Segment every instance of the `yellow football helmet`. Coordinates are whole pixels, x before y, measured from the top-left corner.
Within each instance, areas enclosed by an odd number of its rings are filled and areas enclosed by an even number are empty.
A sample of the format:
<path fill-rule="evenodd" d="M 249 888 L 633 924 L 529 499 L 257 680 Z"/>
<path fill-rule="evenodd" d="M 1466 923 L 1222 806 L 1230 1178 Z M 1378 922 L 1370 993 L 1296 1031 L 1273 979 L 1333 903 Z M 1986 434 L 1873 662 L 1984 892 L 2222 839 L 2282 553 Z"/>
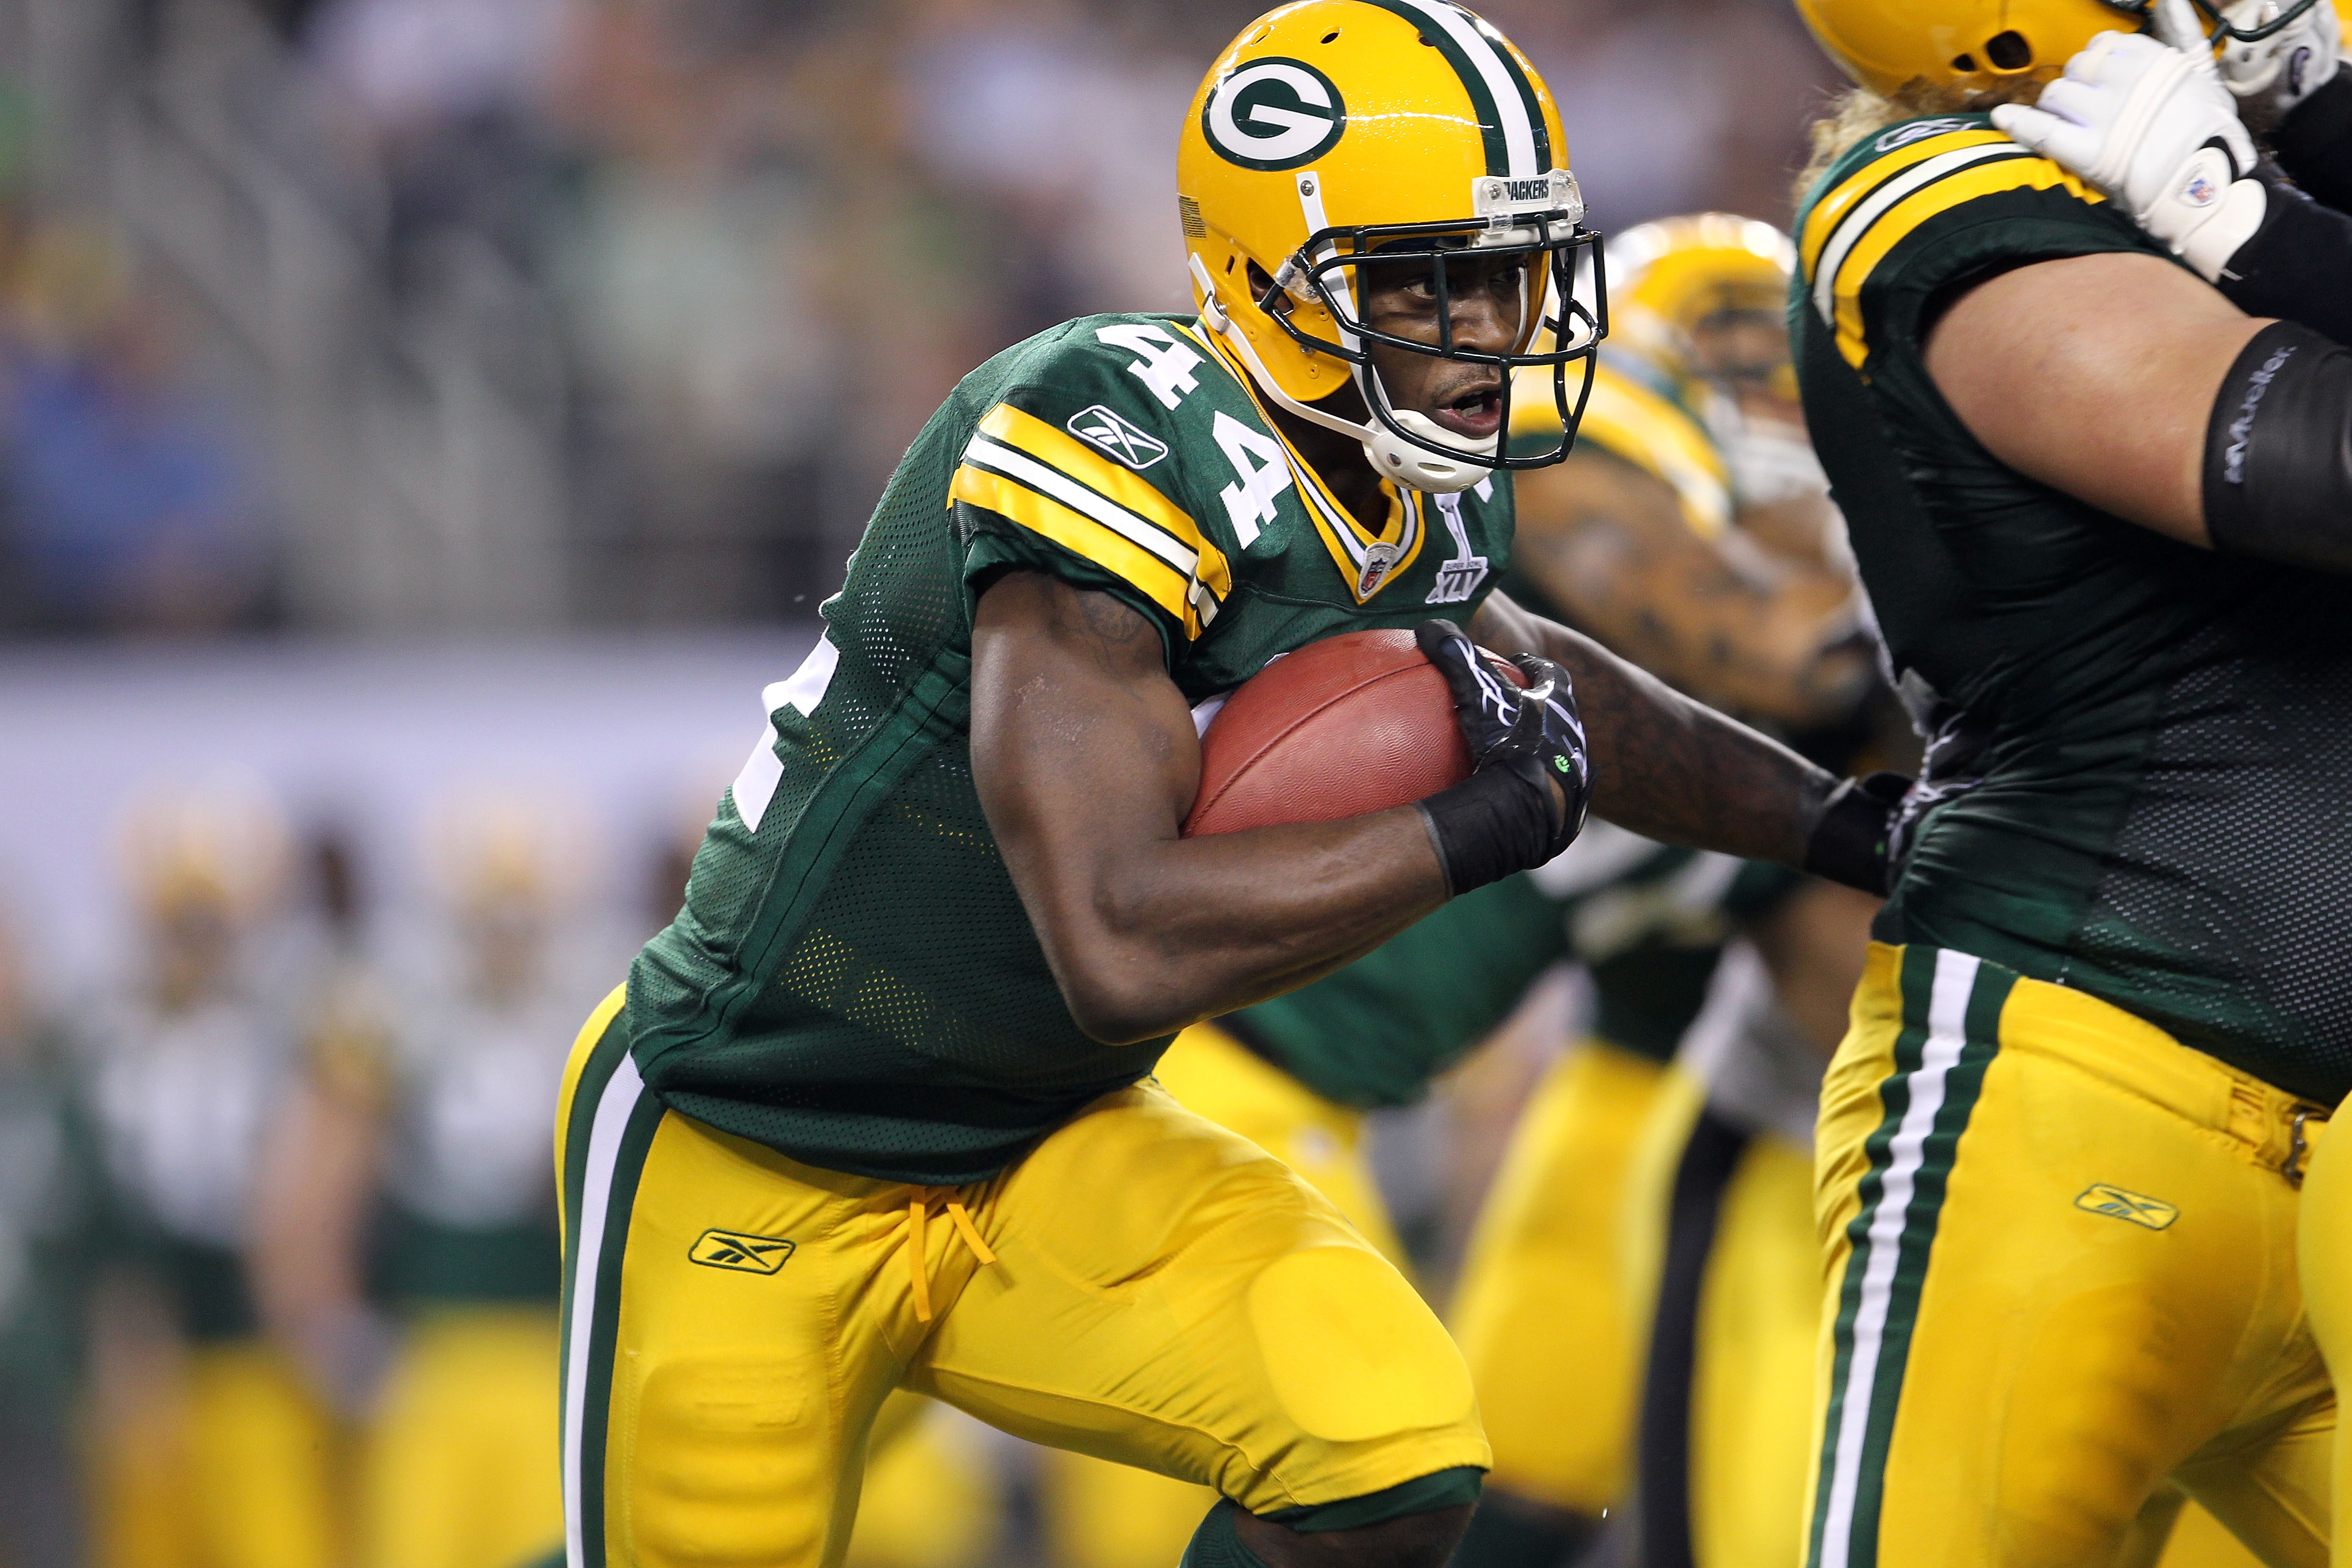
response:
<path fill-rule="evenodd" d="M 1539 467 L 1566 456 L 1606 323 L 1599 237 L 1581 225 L 1585 206 L 1568 163 L 1558 109 L 1534 68 L 1494 27 L 1450 0 L 1300 0 L 1253 22 L 1210 69 L 1191 107 L 1178 152 L 1180 209 L 1201 320 L 1247 369 L 1263 395 L 1293 414 L 1360 438 L 1376 470 L 1414 489 L 1442 493 L 1470 488 L 1493 469 Z M 1496 437 L 1475 441 L 1391 404 L 1366 350 L 1371 344 L 1504 368 L 1502 421 Z M 1506 353 L 1472 351 L 1455 343 L 1446 305 L 1449 265 L 1470 250 L 1483 262 L 1520 262 L 1519 336 Z M 1377 249 L 1381 266 L 1426 266 L 1438 310 L 1439 342 L 1417 342 L 1366 326 L 1361 265 Z M 1545 369 L 1565 427 L 1556 449 L 1517 458 L 1505 451 L 1514 369 Z M 1319 405 L 1353 384 L 1370 421 L 1345 417 Z"/>
<path fill-rule="evenodd" d="M 1798 10 L 1823 48 L 1856 82 L 1882 95 L 1893 95 L 1910 83 L 1988 89 L 2004 79 L 2024 77 L 2047 79 L 2057 76 L 2068 59 L 2101 31 L 2142 29 L 2155 0 L 1797 0 Z M 2256 42 L 2284 29 L 2317 0 L 2288 0 L 2279 15 L 2253 26 L 2232 26 L 2221 13 L 2223 0 L 2191 0 L 2214 41 Z"/>
<path fill-rule="evenodd" d="M 1779 381 L 1789 368 L 1785 348 L 1769 366 L 1706 364 L 1694 350 L 1694 336 L 1704 325 L 1729 315 L 1768 317 L 1777 322 L 1784 316 L 1796 255 L 1790 237 L 1767 223 L 1723 212 L 1657 219 L 1622 233 L 1612 245 L 1614 343 L 1677 380 L 1734 378 L 1752 374 Z"/>

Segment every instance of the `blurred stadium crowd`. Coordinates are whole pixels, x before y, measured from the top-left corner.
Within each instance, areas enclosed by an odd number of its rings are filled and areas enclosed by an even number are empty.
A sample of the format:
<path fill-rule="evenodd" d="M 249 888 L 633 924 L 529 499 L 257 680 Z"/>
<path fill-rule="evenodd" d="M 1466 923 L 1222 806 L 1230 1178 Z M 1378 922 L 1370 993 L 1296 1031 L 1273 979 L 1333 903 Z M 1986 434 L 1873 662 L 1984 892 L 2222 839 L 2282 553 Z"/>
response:
<path fill-rule="evenodd" d="M 530 681 L 394 658 L 370 679 L 404 681 L 422 706 L 468 685 L 471 714 L 428 750 L 407 829 L 354 836 L 312 787 L 345 731 L 282 713 L 269 764 L 229 782 L 137 788 L 116 741 L 57 742 L 37 720 L 177 668 L 170 717 L 196 727 L 273 700 L 241 670 L 316 660 L 319 636 L 548 637 L 600 628 L 775 627 L 772 637 L 676 668 L 726 671 L 712 744 L 748 743 L 757 680 L 786 670 L 891 464 L 955 378 L 1001 346 L 1076 313 L 1184 304 L 1171 173 L 1175 124 L 1206 60 L 1262 5 L 1256 0 L 0 0 L 0 661 L 24 721 L 0 852 L 0 1568 L 511 1568 L 555 1543 L 555 1268 L 546 1122 L 571 1032 L 637 941 L 675 910 L 686 849 L 726 773 L 667 730 L 622 717 L 582 743 L 647 751 L 694 809 L 650 810 L 645 785 L 588 776 L 562 810 L 469 786 L 458 761 Z M 1779 0 L 1496 0 L 1485 7 L 1559 87 L 1577 170 L 1603 231 L 1701 207 L 1787 221 L 1788 175 L 1829 71 Z M 1563 977 L 1426 1110 L 1386 1118 L 1378 1144 L 1382 1177 L 1432 1291 L 1443 1292 L 1509 1119 L 1569 1030 L 1576 986 Z M 935 1440 L 962 1458 L 908 1474 L 1002 1492 L 1006 1510 L 930 1506 L 973 1522 L 964 1535 L 860 1536 L 866 1568 L 1042 1561 L 1011 1441 L 943 1423 Z M 45 897 L 108 905 L 103 950 L 55 952 Z M 259 633 L 233 660 L 207 664 L 192 639 Z M 105 663 L 114 643 L 172 637 L 135 668 Z M 374 725 L 384 755 L 416 752 L 396 713 Z M 47 893 L 9 856 L 51 858 Z"/>
<path fill-rule="evenodd" d="M 1074 314 L 1184 303 L 1170 171 L 1173 129 L 1204 62 L 1257 7 L 1247 0 L 0 0 L 0 627 L 31 630 L 709 623 L 803 614 L 828 589 L 884 475 L 951 382 L 995 349 Z M 1773 0 L 1503 0 L 1486 8 L 1558 84 L 1577 172 L 1604 232 L 1667 213 L 1713 207 L 1786 221 L 1788 168 L 1829 68 Z"/>

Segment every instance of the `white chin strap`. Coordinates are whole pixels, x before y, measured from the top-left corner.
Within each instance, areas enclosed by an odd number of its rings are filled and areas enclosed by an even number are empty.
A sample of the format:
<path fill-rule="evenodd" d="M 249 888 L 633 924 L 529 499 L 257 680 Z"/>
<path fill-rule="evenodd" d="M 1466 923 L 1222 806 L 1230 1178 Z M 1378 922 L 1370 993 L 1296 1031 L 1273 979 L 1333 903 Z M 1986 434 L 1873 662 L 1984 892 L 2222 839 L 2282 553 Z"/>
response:
<path fill-rule="evenodd" d="M 1202 321 L 1223 340 L 1250 371 L 1261 392 L 1286 410 L 1304 419 L 1358 439 L 1375 471 L 1404 486 L 1431 494 L 1456 493 L 1475 487 L 1496 472 L 1491 463 L 1454 460 L 1406 439 L 1379 423 L 1352 422 L 1292 398 L 1283 391 L 1219 301 L 1206 268 L 1197 255 L 1188 258 L 1201 294 Z M 1377 395 L 1397 423 L 1421 440 L 1490 460 L 1499 452 L 1502 432 L 1479 441 L 1448 431 L 1423 413 L 1394 410 L 1361 366 L 1350 366 L 1355 382 L 1369 408 Z"/>

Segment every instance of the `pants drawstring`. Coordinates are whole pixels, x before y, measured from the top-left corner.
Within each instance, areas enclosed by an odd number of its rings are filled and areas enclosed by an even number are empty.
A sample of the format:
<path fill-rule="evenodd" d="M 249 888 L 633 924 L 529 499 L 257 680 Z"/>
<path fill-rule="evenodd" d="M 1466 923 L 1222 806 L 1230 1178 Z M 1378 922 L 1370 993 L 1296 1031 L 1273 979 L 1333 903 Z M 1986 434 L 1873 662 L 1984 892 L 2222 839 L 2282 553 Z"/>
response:
<path fill-rule="evenodd" d="M 928 1323 L 933 1319 L 926 1263 L 926 1200 L 917 1196 L 908 1204 L 908 1247 L 911 1274 L 911 1294 L 918 1321 Z M 998 1259 L 977 1232 L 962 1202 L 950 1199 L 942 1205 L 956 1231 L 982 1266 L 993 1265 Z"/>

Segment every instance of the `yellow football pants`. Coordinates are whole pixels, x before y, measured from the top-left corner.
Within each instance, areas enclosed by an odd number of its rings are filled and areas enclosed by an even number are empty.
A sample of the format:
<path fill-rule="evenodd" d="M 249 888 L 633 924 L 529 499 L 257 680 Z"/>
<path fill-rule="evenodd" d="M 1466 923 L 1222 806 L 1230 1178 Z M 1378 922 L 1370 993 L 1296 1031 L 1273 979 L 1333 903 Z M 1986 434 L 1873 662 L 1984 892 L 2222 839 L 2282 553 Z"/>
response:
<path fill-rule="evenodd" d="M 445 1307 L 411 1324 L 387 1380 L 368 1443 L 361 1497 L 362 1562 L 369 1568 L 509 1568 L 554 1549 L 563 1533 L 558 1463 L 558 1321 L 552 1308 L 486 1306 Z"/>
<path fill-rule="evenodd" d="M 1711 1116 L 1702 1121 L 1706 1086 L 1679 1069 L 1666 1069 L 1626 1180 L 1623 1250 L 1630 1277 L 1623 1298 L 1636 1333 L 1641 1408 L 1636 1426 L 1643 1549 L 1661 1561 L 1690 1560 L 1703 1568 L 1789 1568 L 1800 1556 L 1820 1297 L 1820 1263 L 1812 1216 L 1812 1162 L 1809 1152 L 1770 1134 L 1743 1134 Z"/>
<path fill-rule="evenodd" d="M 1613 1503 L 1624 1489 L 1643 1334 L 1629 1310 L 1623 1220 L 1627 1175 L 1664 1076 L 1657 1063 L 1595 1040 L 1567 1055 L 1548 1072 L 1518 1122 L 1475 1228 L 1450 1318 L 1473 1374 L 1496 1460 L 1490 1484 L 1523 1498 L 1594 1516 Z"/>
<path fill-rule="evenodd" d="M 869 1457 L 856 1525 L 845 1561 L 846 1568 L 978 1568 L 991 1558 L 1000 1532 L 1003 1500 L 993 1469 L 961 1417 L 920 1396 L 901 1390 L 887 1396 L 869 1437 Z M 1106 1470 L 1139 1475 L 1171 1489 L 1184 1485 L 1142 1472 L 1105 1465 Z M 1208 1506 L 1204 1500 L 1186 1521 L 1180 1547 Z"/>
<path fill-rule="evenodd" d="M 2352 1373 L 2352 1137 L 2315 1140 L 2305 1188 L 2298 1247 L 2314 1328 L 2329 1366 L 2340 1373 Z M 2352 1508 L 2352 1433 L 2341 1433 L 2336 1446 L 2332 1466 L 2334 1499 Z M 2338 1532 L 2332 1561 L 2340 1568 L 2352 1568 L 2352 1527 Z M 2307 1138 L 2314 1129 L 2306 1122 Z"/>
<path fill-rule="evenodd" d="M 1402 1268 L 1405 1258 L 1370 1166 L 1360 1113 L 1326 1100 L 1254 1053 L 1215 1026 L 1203 1024 L 1181 1032 L 1156 1068 L 1155 1079 L 1179 1103 L 1273 1154 L 1325 1196 L 1383 1255 Z M 1175 1562 L 1214 1495 L 1201 1487 L 1066 1450 L 1045 1454 L 1041 1477 L 1045 1531 L 1056 1568 L 1165 1568 Z"/>
<path fill-rule="evenodd" d="M 2169 1479 L 2276 1568 L 2315 1568 L 2326 1559 L 2328 1455 L 2336 1405 L 2305 1312 L 2292 1241 L 2301 1205 L 2289 1173 L 2297 1122 L 2313 1110 L 2106 1004 L 1947 949 L 1873 947 L 1845 1039 L 1823 1088 L 1816 1203 L 1827 1268 L 1809 1551 L 1818 1568 L 2065 1567 L 2117 1561 L 2141 1512 Z"/>
<path fill-rule="evenodd" d="M 154 1405 L 134 1426 L 101 1434 L 94 1457 L 93 1492 L 98 1554 L 111 1568 L 331 1568 L 339 1560 L 338 1486 L 341 1446 L 333 1423 L 291 1363 L 274 1348 L 260 1341 L 236 1341 L 193 1346 L 178 1387 L 156 1390 Z"/>
<path fill-rule="evenodd" d="M 1328 1203 L 1278 1162 L 1145 1084 L 1103 1097 L 997 1177 L 957 1187 L 921 1186 L 823 1172 L 667 1110 L 645 1089 L 628 1055 L 618 992 L 588 1022 L 568 1070 L 557 1147 L 567 1206 L 564 1474 L 567 1534 L 575 1568 L 736 1561 L 768 1565 L 839 1563 L 851 1533 L 870 1424 L 893 1387 L 926 1393 L 1014 1435 L 1202 1483 L 1257 1514 L 1337 1502 L 1489 1461 L 1466 1369 L 1412 1287 Z"/>

